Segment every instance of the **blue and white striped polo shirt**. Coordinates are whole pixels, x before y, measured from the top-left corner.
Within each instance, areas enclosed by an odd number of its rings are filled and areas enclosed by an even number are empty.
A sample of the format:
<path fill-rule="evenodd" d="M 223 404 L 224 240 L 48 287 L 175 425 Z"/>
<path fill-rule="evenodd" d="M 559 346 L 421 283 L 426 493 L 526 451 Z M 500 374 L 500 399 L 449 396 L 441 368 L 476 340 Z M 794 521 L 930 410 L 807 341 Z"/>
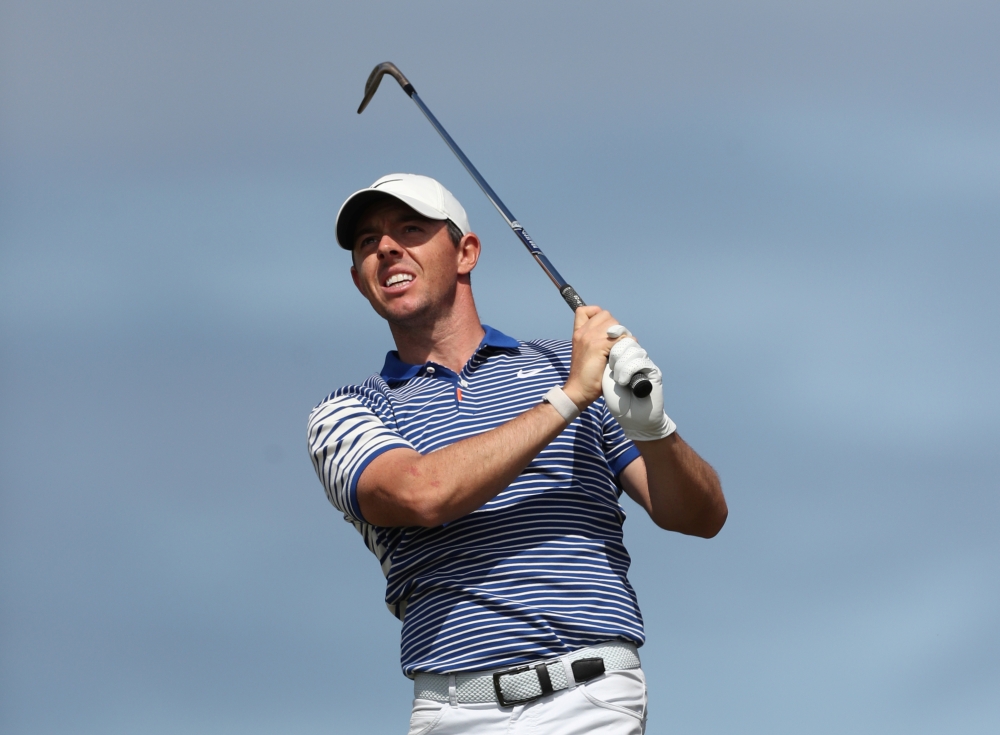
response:
<path fill-rule="evenodd" d="M 485 325 L 486 337 L 459 375 L 438 364 L 408 365 L 391 351 L 380 374 L 335 392 L 312 411 L 307 437 L 313 462 L 329 499 L 361 533 L 368 548 L 379 557 L 387 582 L 385 603 L 402 622 L 401 663 L 407 677 L 419 672 L 444 673 L 500 667 L 559 655 L 612 638 L 644 643 L 643 625 L 636 597 L 626 575 L 631 561 L 622 540 L 623 511 L 616 476 L 639 455 L 601 399 L 592 404 L 531 462 L 514 482 L 478 510 L 439 528 L 379 527 L 364 521 L 356 496 L 357 481 L 368 463 L 387 450 L 404 446 L 425 454 L 497 427 L 538 404 L 549 387 L 563 384 L 568 376 L 572 344 L 566 341 L 519 342 Z"/>

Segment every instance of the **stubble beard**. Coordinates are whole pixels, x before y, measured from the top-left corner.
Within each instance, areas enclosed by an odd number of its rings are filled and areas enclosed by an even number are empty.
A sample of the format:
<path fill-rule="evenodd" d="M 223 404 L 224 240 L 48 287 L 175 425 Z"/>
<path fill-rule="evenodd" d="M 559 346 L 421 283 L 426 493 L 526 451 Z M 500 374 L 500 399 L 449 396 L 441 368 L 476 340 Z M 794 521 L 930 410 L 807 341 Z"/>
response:
<path fill-rule="evenodd" d="M 393 331 L 398 329 L 404 332 L 422 331 L 432 329 L 450 316 L 453 310 L 457 293 L 457 283 L 449 291 L 436 301 L 428 301 L 418 306 L 413 310 L 401 315 L 392 313 L 388 308 L 379 314 L 386 320 Z"/>

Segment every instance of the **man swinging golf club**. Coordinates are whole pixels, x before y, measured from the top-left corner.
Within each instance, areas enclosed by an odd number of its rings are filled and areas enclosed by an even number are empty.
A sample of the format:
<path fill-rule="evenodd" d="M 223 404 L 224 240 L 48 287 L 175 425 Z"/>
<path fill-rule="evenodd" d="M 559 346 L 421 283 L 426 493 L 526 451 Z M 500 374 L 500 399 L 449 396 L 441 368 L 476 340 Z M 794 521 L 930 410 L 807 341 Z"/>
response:
<path fill-rule="evenodd" d="M 409 733 L 560 733 L 642 733 L 646 720 L 646 690 L 637 650 L 644 641 L 642 618 L 627 573 L 631 561 L 622 541 L 623 490 L 663 529 L 704 537 L 717 534 L 728 513 L 717 475 L 681 438 L 663 409 L 662 373 L 611 314 L 594 305 L 576 309 L 571 340 L 518 341 L 480 322 L 470 282 L 482 247 L 458 201 L 436 180 L 412 174 L 392 174 L 351 195 L 339 210 L 336 239 L 352 255 L 351 275 L 358 290 L 388 323 L 395 344 L 378 375 L 336 391 L 314 409 L 307 425 L 310 454 L 329 499 L 360 532 L 386 574 L 386 604 L 402 622 L 401 663 L 415 690 Z M 639 399 L 628 388 L 631 377 L 640 370 L 648 375 L 653 391 Z"/>

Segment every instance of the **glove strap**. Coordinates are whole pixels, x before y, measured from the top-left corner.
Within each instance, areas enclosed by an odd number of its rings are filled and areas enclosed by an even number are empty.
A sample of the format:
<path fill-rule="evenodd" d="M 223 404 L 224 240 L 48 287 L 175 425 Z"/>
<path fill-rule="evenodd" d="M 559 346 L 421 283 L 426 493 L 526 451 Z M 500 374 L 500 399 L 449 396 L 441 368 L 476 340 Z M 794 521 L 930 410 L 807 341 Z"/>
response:
<path fill-rule="evenodd" d="M 623 432 L 627 438 L 633 441 L 653 441 L 665 438 L 676 431 L 676 425 L 665 412 L 658 427 L 642 430 L 638 430 L 628 429 L 622 426 Z"/>
<path fill-rule="evenodd" d="M 543 397 L 542 401 L 551 404 L 568 424 L 570 423 L 580 415 L 581 411 L 576 405 L 559 386 L 553 386 Z"/>

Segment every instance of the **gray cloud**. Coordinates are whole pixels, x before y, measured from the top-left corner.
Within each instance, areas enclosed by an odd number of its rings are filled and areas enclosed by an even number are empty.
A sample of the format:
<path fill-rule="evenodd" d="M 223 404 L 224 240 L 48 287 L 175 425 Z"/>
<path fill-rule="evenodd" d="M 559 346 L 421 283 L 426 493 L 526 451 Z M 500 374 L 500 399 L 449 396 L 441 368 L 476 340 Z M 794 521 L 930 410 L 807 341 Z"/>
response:
<path fill-rule="evenodd" d="M 994 3 L 851 3 L 821 8 L 792 3 L 470 5 L 177 3 L 166 6 L 8 2 L 0 13 L 0 723 L 3 732 L 398 732 L 407 714 L 407 682 L 398 673 L 398 624 L 384 610 L 378 565 L 324 499 L 304 453 L 304 416 L 326 393 L 379 367 L 390 335 L 355 293 L 330 233 L 342 197 L 390 170 L 420 171 L 440 177 L 462 199 L 487 247 L 474 284 L 484 320 L 522 338 L 565 334 L 569 312 L 405 96 L 387 85 L 362 118 L 354 114 L 368 70 L 380 60 L 396 61 L 548 254 L 587 299 L 607 305 L 638 333 L 668 375 L 668 403 L 683 433 L 721 472 L 733 512 L 724 533 L 707 543 L 660 533 L 632 507 L 626 530 L 650 639 L 643 651 L 653 699 L 649 732 L 993 732 L 1000 721 L 997 705 L 997 465 L 1000 167 Z"/>
<path fill-rule="evenodd" d="M 789 104 L 912 115 L 980 130 L 995 130 L 998 108 L 992 91 L 1000 72 L 993 36 L 998 12 L 992 3 L 847 3 L 821 7 L 782 2 L 747 4 L 714 1 L 687 7 L 637 3 L 613 8 L 600 3 L 563 3 L 486 6 L 440 3 L 407 12 L 394 3 L 173 3 L 168 7 L 114 3 L 13 2 L 5 4 L 2 68 L 4 156 L 26 161 L 51 158 L 92 165 L 192 165 L 220 159 L 229 166 L 246 159 L 265 166 L 288 154 L 299 160 L 337 155 L 336 131 L 348 125 L 367 68 L 390 57 L 453 115 L 466 115 L 495 131 L 508 126 L 501 118 L 540 121 L 560 114 L 583 117 L 582 128 L 615 118 L 617 109 L 639 122 L 694 105 L 770 109 Z"/>

